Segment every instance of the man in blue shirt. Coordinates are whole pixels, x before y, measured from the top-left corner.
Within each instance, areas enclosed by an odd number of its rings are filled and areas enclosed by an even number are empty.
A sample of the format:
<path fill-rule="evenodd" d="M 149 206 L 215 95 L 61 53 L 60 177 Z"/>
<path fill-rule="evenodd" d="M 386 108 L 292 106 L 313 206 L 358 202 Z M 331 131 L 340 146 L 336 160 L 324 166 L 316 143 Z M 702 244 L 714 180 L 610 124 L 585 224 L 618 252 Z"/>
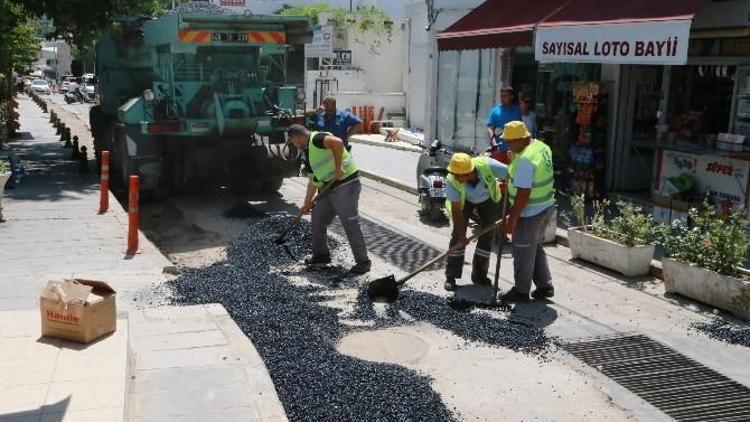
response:
<path fill-rule="evenodd" d="M 348 141 L 348 137 L 353 134 L 360 133 L 362 128 L 362 121 L 348 111 L 336 109 L 336 99 L 330 96 L 323 99 L 323 104 L 312 111 L 308 112 L 308 116 L 313 117 L 313 123 L 320 128 L 320 130 L 328 132 L 341 139 L 342 139 L 347 150 L 351 150 Z"/>
<path fill-rule="evenodd" d="M 513 88 L 509 87 L 505 87 L 500 90 L 501 103 L 493 108 L 490 112 L 486 122 L 489 141 L 490 146 L 500 154 L 493 154 L 493 158 L 498 160 L 507 164 L 509 160 L 507 158 L 508 148 L 506 143 L 502 138 L 502 132 L 506 123 L 513 121 L 518 121 L 522 120 L 522 116 L 520 108 L 513 103 L 515 94 Z"/>

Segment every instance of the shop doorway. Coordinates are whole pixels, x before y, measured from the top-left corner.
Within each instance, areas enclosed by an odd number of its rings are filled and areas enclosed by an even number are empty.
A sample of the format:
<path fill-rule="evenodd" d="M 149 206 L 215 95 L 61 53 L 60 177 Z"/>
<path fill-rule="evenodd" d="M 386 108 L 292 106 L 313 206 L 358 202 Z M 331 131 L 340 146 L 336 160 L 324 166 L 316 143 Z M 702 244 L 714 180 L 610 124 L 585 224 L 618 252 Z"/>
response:
<path fill-rule="evenodd" d="M 621 71 L 620 97 L 619 112 L 616 118 L 618 125 L 613 162 L 615 166 L 614 179 L 614 190 L 648 194 L 653 179 L 655 147 L 657 142 L 657 128 L 660 121 L 664 88 L 663 83 L 664 66 L 623 65 Z"/>

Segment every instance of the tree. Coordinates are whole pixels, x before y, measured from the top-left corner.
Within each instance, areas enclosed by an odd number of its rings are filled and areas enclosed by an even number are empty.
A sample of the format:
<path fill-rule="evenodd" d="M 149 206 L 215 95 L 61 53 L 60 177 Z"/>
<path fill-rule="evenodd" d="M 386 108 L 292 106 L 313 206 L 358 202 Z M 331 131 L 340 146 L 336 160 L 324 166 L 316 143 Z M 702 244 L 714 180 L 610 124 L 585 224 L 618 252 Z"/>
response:
<path fill-rule="evenodd" d="M 40 48 L 37 36 L 37 27 L 28 19 L 28 15 L 21 5 L 9 0 L 0 0 L 0 28 L 5 28 L 0 33 L 0 72 L 9 77 L 13 69 L 27 68 L 34 61 Z"/>
<path fill-rule="evenodd" d="M 373 54 L 379 54 L 379 49 L 384 38 L 390 42 L 392 38 L 392 28 L 393 22 L 387 14 L 374 6 L 366 7 L 359 7 L 352 12 L 343 7 L 332 7 L 327 3 L 319 3 L 311 5 L 295 6 L 284 5 L 276 14 L 287 16 L 304 16 L 310 18 L 313 25 L 318 25 L 318 18 L 323 13 L 329 14 L 329 21 L 333 26 L 337 39 L 342 39 L 347 29 L 354 29 L 356 42 L 363 43 L 363 36 L 369 32 L 376 36 L 370 44 L 370 49 Z"/>
<path fill-rule="evenodd" d="M 51 34 L 52 38 L 64 39 L 81 48 L 86 48 L 91 42 L 97 38 L 101 30 L 108 27 L 115 16 L 123 15 L 152 16 L 164 11 L 164 0 L 27 0 L 23 0 L 27 10 L 33 16 L 39 16 L 46 15 L 54 21 L 55 31 Z"/>

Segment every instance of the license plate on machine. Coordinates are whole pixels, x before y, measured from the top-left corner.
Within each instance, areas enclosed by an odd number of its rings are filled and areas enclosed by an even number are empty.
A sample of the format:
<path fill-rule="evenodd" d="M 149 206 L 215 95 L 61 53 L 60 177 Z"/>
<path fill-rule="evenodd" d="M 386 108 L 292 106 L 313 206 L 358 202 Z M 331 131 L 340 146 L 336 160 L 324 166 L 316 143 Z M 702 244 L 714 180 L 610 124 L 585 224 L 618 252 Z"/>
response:
<path fill-rule="evenodd" d="M 249 41 L 248 33 L 238 33 L 216 32 L 212 32 L 212 42 L 243 42 L 245 43 Z"/>
<path fill-rule="evenodd" d="M 430 188 L 430 196 L 433 197 L 445 197 L 447 196 L 445 188 Z"/>

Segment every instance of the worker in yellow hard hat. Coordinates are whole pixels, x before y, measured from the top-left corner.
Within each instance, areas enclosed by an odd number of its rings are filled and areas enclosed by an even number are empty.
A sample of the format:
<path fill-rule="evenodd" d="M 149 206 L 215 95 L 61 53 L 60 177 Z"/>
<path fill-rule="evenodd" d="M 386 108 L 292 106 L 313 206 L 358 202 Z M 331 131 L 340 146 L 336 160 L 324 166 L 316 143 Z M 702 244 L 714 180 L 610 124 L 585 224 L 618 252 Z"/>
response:
<path fill-rule="evenodd" d="M 514 287 L 503 296 L 503 300 L 510 302 L 528 302 L 532 281 L 537 288 L 530 294 L 535 299 L 546 299 L 554 296 L 551 274 L 542 244 L 545 228 L 553 219 L 555 202 L 554 191 L 554 174 L 551 149 L 544 142 L 534 139 L 522 121 L 513 121 L 505 124 L 502 137 L 506 140 L 513 157 L 508 170 L 510 178 L 508 189 L 509 198 L 512 205 L 506 224 L 506 233 L 512 235 L 514 267 Z"/>
<path fill-rule="evenodd" d="M 465 247 L 468 243 L 466 235 L 469 217 L 475 210 L 478 212 L 481 229 L 487 228 L 500 218 L 501 191 L 497 179 L 505 179 L 508 174 L 508 166 L 489 157 L 472 157 L 464 153 L 456 153 L 452 157 L 448 168 L 448 176 L 446 209 L 452 220 L 453 228 L 449 248 L 461 243 L 462 248 L 449 254 L 447 259 L 445 289 L 451 291 L 456 289 L 456 279 L 461 277 L 464 263 Z M 473 259 L 471 279 L 474 284 L 485 285 L 492 284 L 487 276 L 495 230 L 479 238 Z"/>

